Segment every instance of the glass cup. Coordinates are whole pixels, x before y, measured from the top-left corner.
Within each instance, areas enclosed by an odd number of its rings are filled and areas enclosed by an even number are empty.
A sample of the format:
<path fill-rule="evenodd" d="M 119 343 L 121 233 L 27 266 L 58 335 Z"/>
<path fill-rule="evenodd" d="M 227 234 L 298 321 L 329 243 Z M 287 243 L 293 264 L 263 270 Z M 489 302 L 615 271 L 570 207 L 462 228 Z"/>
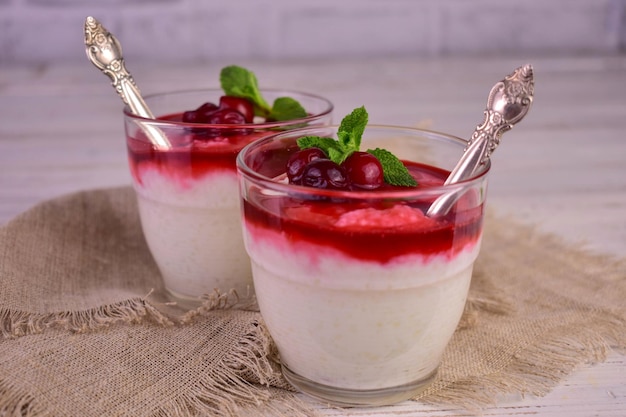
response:
<path fill-rule="evenodd" d="M 255 290 L 262 316 L 279 351 L 283 374 L 295 387 L 312 396 L 340 406 L 369 406 L 389 404 L 409 398 L 424 390 L 435 376 L 444 350 L 460 320 L 468 293 L 473 265 L 480 248 L 489 163 L 485 164 L 472 178 L 454 185 L 441 185 L 464 151 L 467 142 L 445 134 L 409 128 L 369 125 L 364 132 L 361 149 L 385 148 L 404 160 L 420 185 L 414 188 L 388 187 L 373 191 L 343 191 L 312 188 L 287 183 L 285 171 L 286 160 L 297 150 L 296 138 L 309 135 L 336 137 L 337 126 L 307 128 L 281 133 L 246 146 L 237 157 L 242 199 L 244 241 L 251 260 Z M 433 218 L 424 215 L 436 197 L 449 192 L 457 193 L 458 200 L 447 214 Z"/>
<path fill-rule="evenodd" d="M 288 96 L 298 100 L 309 113 L 308 117 L 289 121 L 248 124 L 211 125 L 183 123 L 180 118 L 184 111 L 196 109 L 205 102 L 218 103 L 223 92 L 218 89 L 183 91 L 146 96 L 145 101 L 156 117 L 152 120 L 132 114 L 127 106 L 124 111 L 125 128 L 130 169 L 137 197 L 142 229 L 151 252 L 161 273 L 167 297 L 185 309 L 200 305 L 203 295 L 211 293 L 228 294 L 234 290 L 242 302 L 253 295 L 250 262 L 243 245 L 240 219 L 238 185 L 235 161 L 237 154 L 245 145 L 276 132 L 304 126 L 330 124 L 333 106 L 328 100 L 315 95 L 291 91 L 262 91 L 263 96 L 271 104 L 276 97 Z M 156 136 L 164 137 L 171 144 L 169 149 L 159 148 L 150 141 Z"/>

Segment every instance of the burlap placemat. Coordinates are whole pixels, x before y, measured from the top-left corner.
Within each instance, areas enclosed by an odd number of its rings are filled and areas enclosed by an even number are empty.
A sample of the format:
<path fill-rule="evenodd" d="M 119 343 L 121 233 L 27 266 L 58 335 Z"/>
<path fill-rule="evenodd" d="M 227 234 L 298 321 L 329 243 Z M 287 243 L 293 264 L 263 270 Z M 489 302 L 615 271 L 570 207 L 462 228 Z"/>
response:
<path fill-rule="evenodd" d="M 0 229 L 0 415 L 41 416 L 95 416 L 288 415 L 314 415 L 308 403 L 299 401 L 283 380 L 274 361 L 273 346 L 258 312 L 227 309 L 227 298 L 209 298 L 205 309 L 184 317 L 176 316 L 159 298 L 159 274 L 142 237 L 133 192 L 127 187 L 83 192 L 42 203 Z M 532 228 L 491 217 L 487 218 L 483 248 L 477 263 L 465 315 L 445 354 L 437 381 L 417 400 L 452 407 L 478 407 L 494 402 L 498 395 L 510 392 L 543 395 L 579 363 L 602 360 L 610 348 L 626 350 L 626 261 L 586 254 Z"/>

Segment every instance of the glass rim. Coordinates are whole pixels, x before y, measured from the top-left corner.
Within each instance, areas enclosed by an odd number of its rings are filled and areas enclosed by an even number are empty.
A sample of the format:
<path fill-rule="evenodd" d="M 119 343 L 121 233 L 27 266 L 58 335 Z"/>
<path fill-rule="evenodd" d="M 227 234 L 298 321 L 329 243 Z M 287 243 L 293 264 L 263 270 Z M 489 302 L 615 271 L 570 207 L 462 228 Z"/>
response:
<path fill-rule="evenodd" d="M 306 132 L 322 129 L 332 129 L 336 131 L 340 125 L 325 125 L 323 126 L 310 126 L 277 133 L 249 143 L 239 151 L 236 160 L 237 171 L 242 176 L 264 187 L 273 191 L 291 195 L 330 197 L 338 197 L 355 200 L 366 199 L 407 199 L 431 195 L 435 196 L 450 192 L 456 192 L 472 186 L 483 180 L 491 170 L 491 161 L 487 160 L 483 167 L 470 177 L 452 184 L 445 185 L 391 190 L 386 191 L 321 189 L 317 188 L 280 182 L 259 173 L 245 163 L 246 155 L 258 148 L 270 142 L 296 135 L 306 136 Z M 462 154 L 461 149 L 465 149 L 468 141 L 449 134 L 431 130 L 405 126 L 377 124 L 367 124 L 365 131 L 369 129 L 380 130 L 389 130 L 397 133 L 406 132 L 413 134 L 418 133 L 432 139 L 454 143 L 459 145 L 459 159 Z"/>
<path fill-rule="evenodd" d="M 228 124 L 187 123 L 185 122 L 145 117 L 132 113 L 127 103 L 123 108 L 123 116 L 141 123 L 147 123 L 164 126 L 178 126 L 188 128 L 235 129 L 267 129 L 288 126 L 295 124 L 309 123 L 326 116 L 330 115 L 334 109 L 334 104 L 328 99 L 319 95 L 298 90 L 278 89 L 267 88 L 259 90 L 263 93 L 281 94 L 285 96 L 301 96 L 319 101 L 325 103 L 325 110 L 302 118 L 289 120 L 258 123 Z M 152 93 L 143 96 L 144 101 L 148 101 L 155 98 L 194 93 L 209 92 L 221 92 L 224 96 L 222 88 L 201 88 L 197 89 L 184 89 Z"/>

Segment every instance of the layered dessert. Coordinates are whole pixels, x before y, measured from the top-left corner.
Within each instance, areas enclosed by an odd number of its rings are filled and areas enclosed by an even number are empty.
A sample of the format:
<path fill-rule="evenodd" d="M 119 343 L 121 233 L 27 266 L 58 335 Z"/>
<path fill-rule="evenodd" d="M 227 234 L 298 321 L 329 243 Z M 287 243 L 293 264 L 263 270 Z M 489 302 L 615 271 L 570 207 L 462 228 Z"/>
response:
<path fill-rule="evenodd" d="M 241 229 L 237 175 L 235 161 L 238 152 L 247 144 L 276 132 L 306 125 L 324 124 L 329 121 L 332 105 L 322 98 L 302 93 L 257 90 L 255 77 L 250 88 L 225 80 L 223 69 L 221 76 L 223 90 L 202 90 L 171 93 L 145 98 L 157 118 L 146 119 L 124 112 L 130 170 L 138 199 L 139 214 L 146 241 L 162 275 L 165 288 L 170 297 L 182 307 L 192 307 L 200 303 L 203 295 L 214 293 L 233 294 L 244 303 L 254 294 L 249 259 L 244 248 Z M 169 148 L 160 148 L 150 141 L 149 133 L 156 130 L 168 140 Z M 251 73 L 234 66 L 238 77 L 253 77 Z M 256 97 L 236 97 L 239 90 L 252 91 Z M 273 106 L 261 101 L 266 98 L 275 101 Z M 299 109 L 292 111 L 295 102 Z"/>
<path fill-rule="evenodd" d="M 275 138 L 276 143 L 245 148 L 238 162 L 242 174 L 244 232 L 246 248 L 251 258 L 256 292 L 262 315 L 278 347 L 284 374 L 296 387 L 314 396 L 343 405 L 369 405 L 384 404 L 407 398 L 423 388 L 436 373 L 442 354 L 460 319 L 469 289 L 473 263 L 479 251 L 482 231 L 485 177 L 469 181 L 464 192 L 451 211 L 444 216 L 429 219 L 425 214 L 433 200 L 445 190 L 443 184 L 449 173 L 446 169 L 416 161 L 400 160 L 415 185 L 391 185 L 381 179 L 378 168 L 370 166 L 362 152 L 354 151 L 340 164 L 330 164 L 324 155 L 310 158 L 318 150 L 300 150 L 295 138 Z M 428 138 L 415 131 L 411 141 L 428 143 Z M 462 152 L 462 143 L 456 143 L 457 151 Z"/>
<path fill-rule="evenodd" d="M 163 151 L 153 149 L 141 134 L 127 137 L 129 163 L 137 196 L 142 229 L 149 247 L 162 275 L 166 289 L 180 302 L 189 301 L 216 290 L 223 294 L 235 289 L 238 296 L 247 297 L 251 295 L 252 283 L 249 261 L 244 249 L 241 233 L 237 176 L 235 166 L 235 158 L 240 149 L 247 143 L 272 133 L 264 132 L 225 136 L 208 140 L 197 133 L 181 130 L 167 133 L 175 148 Z M 182 115 L 169 115 L 167 119 L 174 120 Z"/>

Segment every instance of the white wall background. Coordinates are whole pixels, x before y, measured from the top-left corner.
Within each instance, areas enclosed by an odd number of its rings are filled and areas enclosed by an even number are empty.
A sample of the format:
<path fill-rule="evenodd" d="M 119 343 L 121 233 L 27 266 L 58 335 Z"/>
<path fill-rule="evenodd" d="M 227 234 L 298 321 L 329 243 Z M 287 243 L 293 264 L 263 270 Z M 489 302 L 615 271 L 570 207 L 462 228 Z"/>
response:
<path fill-rule="evenodd" d="M 626 45 L 626 0 L 278 0 L 0 0 L 0 64 L 43 64 L 57 60 L 84 60 L 83 27 L 86 16 L 93 15 L 121 40 L 126 57 L 150 62 L 169 61 L 204 61 L 220 58 L 327 58 L 384 55 L 438 56 L 460 54 L 565 54 L 623 52 Z"/>

